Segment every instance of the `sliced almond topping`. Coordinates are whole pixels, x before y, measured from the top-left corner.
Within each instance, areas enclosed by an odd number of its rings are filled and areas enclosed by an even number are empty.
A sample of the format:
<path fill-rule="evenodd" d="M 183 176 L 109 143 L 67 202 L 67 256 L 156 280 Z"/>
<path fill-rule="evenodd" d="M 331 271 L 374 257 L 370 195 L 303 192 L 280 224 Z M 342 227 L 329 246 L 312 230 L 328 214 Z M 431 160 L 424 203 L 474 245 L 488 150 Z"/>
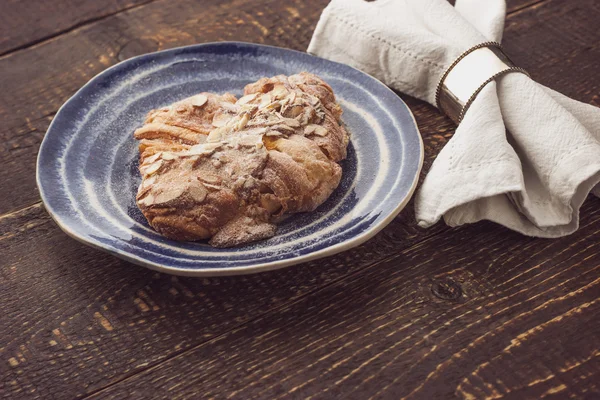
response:
<path fill-rule="evenodd" d="M 320 104 L 321 103 L 319 98 L 315 96 L 311 95 L 308 95 L 310 100 L 311 105 L 316 106 Z"/>
<path fill-rule="evenodd" d="M 322 126 L 320 126 L 318 125 L 314 132 L 316 135 L 321 136 L 326 136 L 329 132 L 327 129 Z"/>
<path fill-rule="evenodd" d="M 143 172 L 144 174 L 149 176 L 157 172 L 161 167 L 164 161 L 160 160 L 145 168 Z"/>
<path fill-rule="evenodd" d="M 307 135 L 313 134 L 315 130 L 318 125 L 310 124 L 312 125 L 307 125 L 304 129 L 304 134 Z"/>
<path fill-rule="evenodd" d="M 257 127 L 246 130 L 247 135 L 248 134 L 252 134 L 257 135 L 263 134 L 269 130 L 267 127 Z"/>
<path fill-rule="evenodd" d="M 221 183 L 221 178 L 217 176 L 213 175 L 203 175 L 198 178 L 204 183 L 214 184 L 218 184 Z"/>
<path fill-rule="evenodd" d="M 287 131 L 294 132 L 294 128 L 292 128 L 289 126 L 281 124 L 282 125 L 277 125 L 272 128 L 276 130 L 278 129 L 281 129 Z"/>
<path fill-rule="evenodd" d="M 177 157 L 176 154 L 169 152 L 163 152 L 161 158 L 164 160 L 169 161 L 173 160 Z"/>
<path fill-rule="evenodd" d="M 264 109 L 271 110 L 278 110 L 282 107 L 282 103 L 278 101 L 274 102 L 273 102 L 265 106 Z"/>
<path fill-rule="evenodd" d="M 322 126 L 314 124 L 311 124 L 306 126 L 304 130 L 304 134 L 307 135 L 314 134 L 320 136 L 325 136 L 328 134 L 328 130 Z"/>
<path fill-rule="evenodd" d="M 300 124 L 298 120 L 291 118 L 284 118 L 282 121 L 282 123 L 291 127 L 300 127 Z"/>
<path fill-rule="evenodd" d="M 196 201 L 201 203 L 202 202 L 206 199 L 208 192 L 203 185 L 198 183 L 198 184 L 191 186 L 188 188 L 188 192 L 192 199 Z"/>
<path fill-rule="evenodd" d="M 191 156 L 199 156 L 211 154 L 214 150 L 222 146 L 222 143 L 216 142 L 214 143 L 206 143 L 193 146 L 187 151 L 186 155 Z"/>
<path fill-rule="evenodd" d="M 148 178 L 143 181 L 142 186 L 143 187 L 145 188 L 150 186 L 154 184 L 157 179 L 156 175 Z"/>
<path fill-rule="evenodd" d="M 207 183 L 204 183 L 204 186 L 210 189 L 216 190 L 220 190 L 221 188 L 221 186 L 219 185 L 215 185 Z"/>
<path fill-rule="evenodd" d="M 226 102 L 219 103 L 223 109 L 231 113 L 238 113 L 240 109 L 240 106 L 236 104 L 227 102 Z"/>
<path fill-rule="evenodd" d="M 142 199 L 148 194 L 150 193 L 151 189 L 151 187 L 143 184 L 139 187 L 136 197 L 136 200 L 140 201 Z"/>
<path fill-rule="evenodd" d="M 277 136 L 281 136 L 282 134 L 281 132 L 277 131 L 270 131 L 266 133 L 266 136 L 272 137 Z"/>
<path fill-rule="evenodd" d="M 247 112 L 252 114 L 253 113 L 258 109 L 258 105 L 256 104 L 245 104 L 241 106 L 241 112 Z"/>
<path fill-rule="evenodd" d="M 205 151 L 207 151 L 211 152 L 222 146 L 222 143 L 216 142 L 212 143 L 211 141 L 211 143 L 207 143 L 203 144 Z"/>
<path fill-rule="evenodd" d="M 209 134 L 207 138 L 207 142 L 210 143 L 218 142 L 222 140 L 223 136 L 223 129 L 213 129 Z"/>
<path fill-rule="evenodd" d="M 290 104 L 293 104 L 296 99 L 296 91 L 291 91 L 287 98 Z"/>
<path fill-rule="evenodd" d="M 180 186 L 174 186 L 167 189 L 163 191 L 154 197 L 152 204 L 163 204 L 178 198 L 183 194 L 184 188 Z"/>
<path fill-rule="evenodd" d="M 250 118 L 248 113 L 244 113 L 236 125 L 236 130 L 241 130 L 245 128 Z"/>
<path fill-rule="evenodd" d="M 161 153 L 159 152 L 151 156 L 144 159 L 143 164 L 151 164 L 158 159 L 161 155 Z"/>
<path fill-rule="evenodd" d="M 212 125 L 216 127 L 222 127 L 226 125 L 233 117 L 232 115 L 224 113 L 217 113 L 213 118 Z"/>
<path fill-rule="evenodd" d="M 255 147 L 256 143 L 261 141 L 261 137 L 256 135 L 247 135 L 241 137 L 238 142 L 241 146 L 250 146 Z"/>
<path fill-rule="evenodd" d="M 271 103 L 272 101 L 271 97 L 269 93 L 268 93 L 261 95 L 261 102 L 259 108 L 261 109 L 265 107 Z"/>
<path fill-rule="evenodd" d="M 154 203 L 154 196 L 151 194 L 150 194 L 137 202 L 139 203 L 139 204 L 148 206 Z"/>
<path fill-rule="evenodd" d="M 237 104 L 244 105 L 252 101 L 257 98 L 258 94 L 257 93 L 253 93 L 242 97 L 237 101 Z"/>
<path fill-rule="evenodd" d="M 191 98 L 191 104 L 195 107 L 202 107 L 208 102 L 208 98 L 205 95 L 199 94 L 192 97 Z"/>
<path fill-rule="evenodd" d="M 276 99 L 280 99 L 287 95 L 289 93 L 285 86 L 281 84 L 277 84 L 270 93 L 272 97 Z"/>

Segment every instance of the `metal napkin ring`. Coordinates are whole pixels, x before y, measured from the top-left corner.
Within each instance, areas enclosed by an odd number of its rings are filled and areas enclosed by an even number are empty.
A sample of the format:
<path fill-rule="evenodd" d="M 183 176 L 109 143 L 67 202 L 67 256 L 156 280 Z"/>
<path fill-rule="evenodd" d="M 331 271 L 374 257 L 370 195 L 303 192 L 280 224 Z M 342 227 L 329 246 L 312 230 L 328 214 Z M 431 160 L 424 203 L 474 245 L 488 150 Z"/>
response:
<path fill-rule="evenodd" d="M 517 67 L 504 52 L 500 44 L 496 42 L 485 42 L 472 47 L 459 56 L 447 69 L 441 78 L 436 91 L 436 102 L 438 109 L 452 119 L 456 124 L 460 123 L 468 109 L 480 91 L 493 80 L 509 72 L 519 72 L 530 76 L 524 69 Z"/>

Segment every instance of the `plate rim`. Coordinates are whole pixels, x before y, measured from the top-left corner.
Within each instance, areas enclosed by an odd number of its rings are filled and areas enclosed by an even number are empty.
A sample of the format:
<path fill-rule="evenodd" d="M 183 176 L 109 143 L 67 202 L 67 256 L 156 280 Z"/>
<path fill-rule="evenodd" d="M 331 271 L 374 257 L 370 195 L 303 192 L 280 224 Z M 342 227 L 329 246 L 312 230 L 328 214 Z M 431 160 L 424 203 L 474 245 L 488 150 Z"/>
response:
<path fill-rule="evenodd" d="M 56 116 L 70 103 L 78 99 L 84 89 L 90 85 L 98 78 L 123 65 L 137 61 L 145 57 L 178 51 L 183 49 L 198 48 L 213 46 L 234 46 L 262 48 L 268 48 L 293 52 L 304 56 L 308 55 L 312 57 L 352 69 L 371 78 L 388 91 L 395 95 L 404 107 L 410 117 L 417 136 L 419 147 L 419 157 L 417 169 L 408 191 L 404 197 L 398 204 L 383 220 L 359 234 L 344 241 L 310 253 L 285 259 L 239 267 L 218 267 L 190 269 L 163 265 L 131 254 L 125 251 L 109 248 L 81 235 L 70 228 L 68 224 L 61 220 L 57 213 L 53 210 L 41 184 L 40 170 L 41 155 L 48 138 L 47 134 L 53 127 L 57 119 L 53 119 L 47 129 L 39 148 L 36 160 L 36 182 L 44 208 L 62 231 L 72 238 L 84 244 L 108 253 L 132 263 L 160 272 L 178 276 L 207 277 L 244 275 L 270 271 L 334 255 L 358 246 L 372 238 L 391 222 L 406 206 L 412 197 L 417 187 L 424 160 L 424 144 L 414 115 L 403 99 L 378 79 L 352 66 L 323 58 L 309 53 L 282 47 L 239 41 L 223 41 L 221 42 L 209 42 L 171 48 L 143 54 L 127 59 L 105 69 L 91 78 L 68 99 L 61 106 L 57 111 Z"/>

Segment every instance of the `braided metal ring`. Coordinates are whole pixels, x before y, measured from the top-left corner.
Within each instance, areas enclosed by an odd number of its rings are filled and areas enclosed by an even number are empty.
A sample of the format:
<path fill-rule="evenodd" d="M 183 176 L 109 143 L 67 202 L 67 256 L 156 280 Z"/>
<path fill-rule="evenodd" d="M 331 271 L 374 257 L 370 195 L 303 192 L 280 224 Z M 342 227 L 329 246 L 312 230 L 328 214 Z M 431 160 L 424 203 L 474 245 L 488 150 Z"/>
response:
<path fill-rule="evenodd" d="M 436 92 L 436 105 L 441 112 L 448 116 L 457 124 L 461 122 L 466 112 L 479 93 L 487 84 L 505 74 L 512 72 L 518 72 L 530 76 L 524 69 L 516 66 L 504 52 L 500 44 L 496 42 L 485 42 L 472 47 L 460 55 L 446 70 L 439 81 Z"/>

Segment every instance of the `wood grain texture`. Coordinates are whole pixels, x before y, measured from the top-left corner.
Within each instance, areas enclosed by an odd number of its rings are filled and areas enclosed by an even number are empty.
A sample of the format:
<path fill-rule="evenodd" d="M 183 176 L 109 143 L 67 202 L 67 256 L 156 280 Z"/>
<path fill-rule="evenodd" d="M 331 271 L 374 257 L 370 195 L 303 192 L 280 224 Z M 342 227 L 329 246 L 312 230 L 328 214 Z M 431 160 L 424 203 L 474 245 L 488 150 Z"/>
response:
<path fill-rule="evenodd" d="M 173 277 L 136 266 L 75 242 L 60 231 L 40 205 L 36 205 L 0 218 L 0 300 L 3 316 L 0 320 L 0 373 L 6 396 L 13 398 L 44 398 L 71 399 L 100 389 L 204 342 L 317 289 L 332 283 L 446 228 L 440 225 L 425 232 L 414 224 L 411 212 L 404 213 L 367 244 L 338 255 L 288 269 L 251 276 L 203 279 Z"/>
<path fill-rule="evenodd" d="M 25 48 L 34 44 L 61 34 L 76 27 L 105 17 L 112 14 L 146 3 L 152 0 L 108 0 L 98 1 L 76 0 L 3 0 L 0 6 L 0 55 L 6 54 L 17 49 Z"/>
<path fill-rule="evenodd" d="M 137 267 L 77 243 L 60 232 L 39 204 L 0 217 L 0 398 L 73 398 L 95 393 L 100 397 L 118 398 L 156 394 L 172 398 L 212 393 L 216 397 L 260 398 L 280 396 L 325 398 L 346 393 L 356 386 L 357 397 L 462 397 L 555 398 L 596 396 L 598 376 L 598 269 L 598 199 L 589 200 L 582 211 L 584 228 L 574 235 L 557 241 L 532 240 L 487 223 L 452 231 L 440 224 L 425 232 L 413 224 L 412 205 L 379 235 L 361 247 L 339 255 L 289 269 L 247 277 L 208 279 L 174 278 Z M 90 77 L 118 61 L 148 51 L 213 40 L 247 40 L 304 50 L 325 0 L 277 2 L 273 0 L 229 1 L 156 0 L 152 3 L 97 21 L 47 42 L 0 58 L 0 119 L 0 181 L 4 190 L 0 200 L 0 215 L 38 201 L 34 179 L 36 150 L 57 108 Z M 505 41 L 509 54 L 539 81 L 582 101 L 599 104 L 600 81 L 597 76 L 600 10 L 596 1 L 512 1 Z M 403 95 L 416 116 L 426 147 L 425 170 L 453 133 L 453 126 L 430 106 Z"/>
<path fill-rule="evenodd" d="M 450 398 L 479 399 L 598 398 L 600 394 L 600 271 L 600 199 L 594 198 L 585 205 L 582 229 L 572 236 L 554 241 L 528 238 L 484 223 L 441 234 L 403 251 L 393 258 L 351 276 L 253 321 L 220 337 L 96 394 L 93 399 L 145 398 L 151 394 L 154 398 L 309 399 L 342 398 L 373 399 L 443 399 Z M 447 300 L 434 296 L 432 289 L 443 283 L 456 285 L 461 296 Z"/>

